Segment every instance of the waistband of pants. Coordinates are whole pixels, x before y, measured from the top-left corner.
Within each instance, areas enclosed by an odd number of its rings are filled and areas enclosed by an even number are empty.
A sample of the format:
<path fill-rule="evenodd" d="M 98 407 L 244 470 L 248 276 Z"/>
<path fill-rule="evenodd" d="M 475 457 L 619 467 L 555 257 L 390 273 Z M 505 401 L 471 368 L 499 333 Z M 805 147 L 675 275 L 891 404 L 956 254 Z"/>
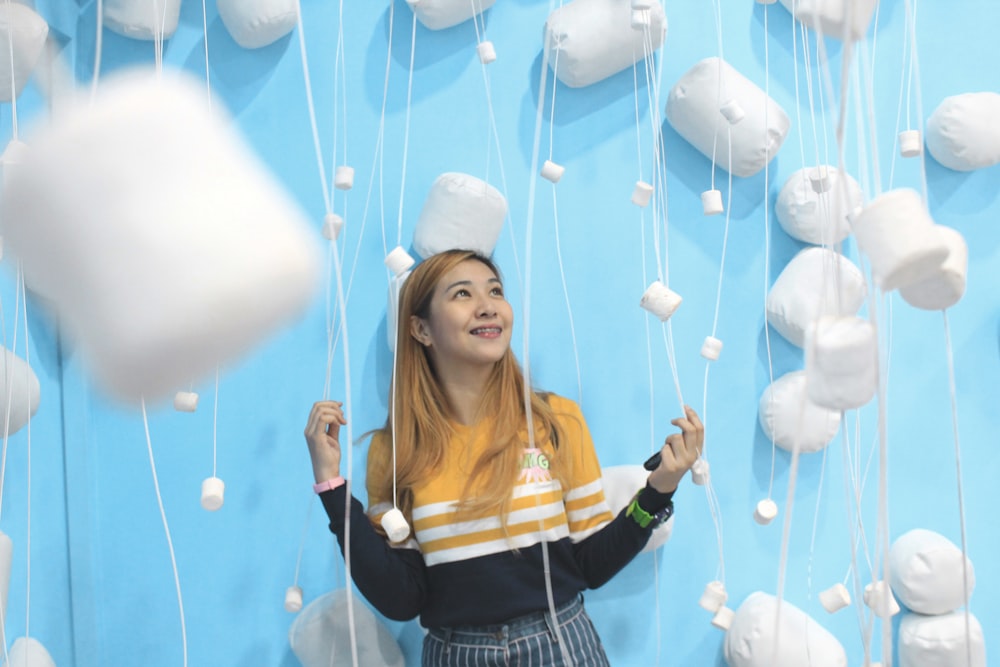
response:
<path fill-rule="evenodd" d="M 513 618 L 504 623 L 476 626 L 461 626 L 428 628 L 428 633 L 442 640 L 446 643 L 457 642 L 478 644 L 510 641 L 547 632 L 555 637 L 556 633 L 552 623 L 552 614 L 546 609 Z M 582 593 L 556 607 L 556 616 L 559 626 L 563 626 L 584 611 Z"/>

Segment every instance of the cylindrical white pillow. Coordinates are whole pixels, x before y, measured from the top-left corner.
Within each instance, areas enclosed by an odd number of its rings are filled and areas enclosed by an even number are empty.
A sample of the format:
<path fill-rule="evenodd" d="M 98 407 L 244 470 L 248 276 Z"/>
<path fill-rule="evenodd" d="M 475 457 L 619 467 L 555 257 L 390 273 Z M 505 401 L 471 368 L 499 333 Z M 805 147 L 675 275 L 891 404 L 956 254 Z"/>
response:
<path fill-rule="evenodd" d="M 14 641 L 10 649 L 5 667 L 55 667 L 55 662 L 42 643 L 32 637 L 20 637 Z"/>
<path fill-rule="evenodd" d="M 605 79 L 631 66 L 659 48 L 665 39 L 667 20 L 659 0 L 650 0 L 648 12 L 649 28 L 636 29 L 631 26 L 632 9 L 629 0 L 572 0 L 551 13 L 545 24 L 545 44 L 548 49 L 548 62 L 560 81 L 572 88 L 584 87 Z"/>
<path fill-rule="evenodd" d="M 916 614 L 906 614 L 900 623 L 897 643 L 900 667 L 986 667 L 986 650 L 981 624 L 970 612 L 967 632 L 965 611 L 957 611 L 945 615 L 927 616 Z"/>
<path fill-rule="evenodd" d="M 348 622 L 348 598 L 345 590 L 337 589 L 318 598 L 302 609 L 289 630 L 289 641 L 292 651 L 304 667 L 352 667 L 352 657 L 350 629 Z M 358 659 L 357 664 L 383 667 L 404 667 L 404 657 L 394 637 L 361 600 L 359 593 L 355 592 L 352 603 Z"/>
<path fill-rule="evenodd" d="M 850 174 L 841 174 L 835 167 L 823 166 L 828 180 L 826 192 L 817 192 L 810 177 L 816 168 L 804 168 L 795 172 L 787 179 L 778 196 L 775 207 L 775 213 L 779 223 L 790 236 L 802 242 L 818 245 L 832 245 L 840 242 L 850 234 L 848 215 L 863 204 L 863 195 L 860 185 Z"/>
<path fill-rule="evenodd" d="M 8 435 L 15 433 L 23 427 L 37 411 L 40 400 L 40 383 L 33 369 L 22 359 L 9 350 L 0 346 L 2 353 L 0 357 L 0 437 L 2 437 L 6 426 Z M 7 415 L 8 405 L 10 411 L 8 420 Z"/>
<path fill-rule="evenodd" d="M 779 0 L 792 13 L 794 8 L 794 16 L 801 22 L 826 36 L 842 40 L 845 36 L 851 41 L 857 41 L 866 35 L 872 18 L 877 0 Z"/>
<path fill-rule="evenodd" d="M 928 310 L 944 310 L 956 304 L 963 296 L 966 288 L 968 265 L 968 247 L 962 235 L 952 228 L 942 225 L 934 225 L 933 231 L 949 249 L 946 259 L 933 274 L 921 281 L 900 288 L 899 293 L 907 303 L 917 308 Z"/>
<path fill-rule="evenodd" d="M 485 256 L 492 255 L 507 213 L 507 201 L 496 188 L 473 176 L 461 173 L 444 173 L 434 181 L 417 221 L 414 232 L 413 245 L 416 252 L 424 259 L 443 251 L 453 249 L 474 250 Z"/>
<path fill-rule="evenodd" d="M 716 164 L 737 176 L 744 177 L 755 175 L 776 155 L 789 131 L 790 121 L 784 110 L 758 86 L 744 76 L 728 63 L 716 57 L 702 60 L 685 73 L 670 90 L 666 107 L 666 116 L 672 127 L 684 138 L 711 160 L 714 152 Z M 733 125 L 723 113 L 723 108 L 731 108 L 734 104 L 742 110 L 742 118 Z"/>
<path fill-rule="evenodd" d="M 820 247 L 811 247 L 802 250 L 788 263 L 776 280 L 766 298 L 767 322 L 784 337 L 796 346 L 802 347 L 805 342 L 805 333 L 815 320 L 824 315 L 856 315 L 866 296 L 865 280 L 860 270 L 847 258 L 832 250 Z"/>
<path fill-rule="evenodd" d="M 971 171 L 1000 163 L 1000 128 L 995 121 L 1000 114 L 1000 94 L 993 92 L 976 92 L 947 97 L 938 106 L 927 121 L 925 139 L 928 150 L 935 159 L 944 166 L 957 171 Z"/>
<path fill-rule="evenodd" d="M 43 51 L 50 28 L 43 18 L 30 8 L 21 4 L 5 3 L 0 6 L 0 102 L 12 102 L 11 75 L 14 82 L 14 95 L 19 96 L 36 66 Z"/>
<path fill-rule="evenodd" d="M 889 553 L 890 571 L 890 583 L 897 599 L 909 609 L 920 614 L 936 615 L 950 612 L 965 605 L 964 590 L 964 571 L 968 577 L 968 593 L 971 597 L 975 584 L 975 572 L 971 561 L 964 559 L 961 550 L 943 535 L 926 529 L 914 529 L 902 535 L 894 541 Z"/>
<path fill-rule="evenodd" d="M 822 450 L 833 440 L 839 429 L 841 413 L 815 404 L 808 398 L 806 371 L 793 371 L 777 379 L 765 389 L 759 401 L 758 418 L 764 434 L 780 448 L 792 453 L 797 441 L 800 453 L 810 453 Z"/>
<path fill-rule="evenodd" d="M 229 33 L 240 46 L 250 49 L 258 48 L 271 44 L 289 33 L 296 27 L 298 19 L 298 4 L 296 0 L 217 0 L 217 8 L 220 16 Z"/>
<path fill-rule="evenodd" d="M 181 0 L 103 0 L 103 22 L 104 26 L 117 33 L 129 38 L 141 40 L 154 40 L 158 34 L 165 39 L 173 35 L 178 26 Z"/>
<path fill-rule="evenodd" d="M 816 405 L 839 411 L 859 408 L 869 402 L 875 394 L 878 384 L 878 344 L 875 329 L 868 321 L 854 316 L 838 317 L 825 316 L 816 320 L 808 332 L 805 347 L 805 356 L 808 396 Z"/>
<path fill-rule="evenodd" d="M 634 495 L 645 486 L 649 473 L 641 464 L 627 464 L 602 468 L 602 486 L 607 504 L 613 515 L 617 515 L 629 505 Z M 668 521 L 654 529 L 651 537 L 642 551 L 649 552 L 654 550 L 665 544 L 671 535 L 674 522 L 672 516 Z"/>
<path fill-rule="evenodd" d="M 779 617 L 777 597 L 761 592 L 753 592 L 739 607 L 726 634 L 723 648 L 724 658 L 730 667 L 847 667 L 847 658 L 844 648 L 832 634 L 800 609 L 786 601 L 781 601 Z M 780 624 L 780 629 L 775 625 L 776 617 Z"/>
<path fill-rule="evenodd" d="M 462 23 L 495 5 L 495 0 L 419 0 L 419 2 L 407 2 L 414 12 L 422 25 L 431 30 L 442 30 Z"/>

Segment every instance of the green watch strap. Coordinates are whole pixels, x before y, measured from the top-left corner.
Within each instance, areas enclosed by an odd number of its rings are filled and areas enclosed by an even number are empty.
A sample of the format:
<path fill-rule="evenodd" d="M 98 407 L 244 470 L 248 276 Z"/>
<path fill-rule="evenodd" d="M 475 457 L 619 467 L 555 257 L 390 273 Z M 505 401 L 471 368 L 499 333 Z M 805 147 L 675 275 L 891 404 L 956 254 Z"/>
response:
<path fill-rule="evenodd" d="M 668 501 L 668 505 L 662 510 L 651 515 L 638 504 L 639 491 L 633 497 L 626 511 L 626 516 L 630 517 L 642 528 L 647 528 L 652 522 L 657 526 L 663 523 L 671 517 L 673 512 L 673 503 Z"/>

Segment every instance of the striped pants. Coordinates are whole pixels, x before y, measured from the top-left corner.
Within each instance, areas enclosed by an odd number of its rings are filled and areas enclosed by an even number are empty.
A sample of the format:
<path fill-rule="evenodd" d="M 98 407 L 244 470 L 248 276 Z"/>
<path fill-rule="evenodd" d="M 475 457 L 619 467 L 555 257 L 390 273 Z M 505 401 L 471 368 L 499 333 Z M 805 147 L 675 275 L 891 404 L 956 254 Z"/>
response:
<path fill-rule="evenodd" d="M 549 611 L 537 612 L 513 619 L 505 624 L 485 626 L 467 626 L 451 628 L 431 628 L 423 641 L 422 667 L 610 667 L 599 637 L 584 607 L 581 595 L 556 609 L 562 646 L 561 650 Z M 570 662 L 564 662 L 563 648 Z"/>

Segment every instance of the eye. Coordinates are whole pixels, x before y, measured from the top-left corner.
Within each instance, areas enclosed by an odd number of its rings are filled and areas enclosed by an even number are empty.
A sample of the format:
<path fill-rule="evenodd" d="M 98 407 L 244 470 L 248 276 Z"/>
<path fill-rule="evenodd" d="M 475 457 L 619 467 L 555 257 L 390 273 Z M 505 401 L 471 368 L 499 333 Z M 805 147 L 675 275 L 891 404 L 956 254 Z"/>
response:
<path fill-rule="evenodd" d="M 470 296 L 470 292 L 464 288 L 459 288 L 453 293 L 453 297 L 466 297 Z"/>
<path fill-rule="evenodd" d="M 491 295 L 499 297 L 503 297 L 504 293 L 503 288 L 499 286 L 494 286 L 490 292 Z"/>

